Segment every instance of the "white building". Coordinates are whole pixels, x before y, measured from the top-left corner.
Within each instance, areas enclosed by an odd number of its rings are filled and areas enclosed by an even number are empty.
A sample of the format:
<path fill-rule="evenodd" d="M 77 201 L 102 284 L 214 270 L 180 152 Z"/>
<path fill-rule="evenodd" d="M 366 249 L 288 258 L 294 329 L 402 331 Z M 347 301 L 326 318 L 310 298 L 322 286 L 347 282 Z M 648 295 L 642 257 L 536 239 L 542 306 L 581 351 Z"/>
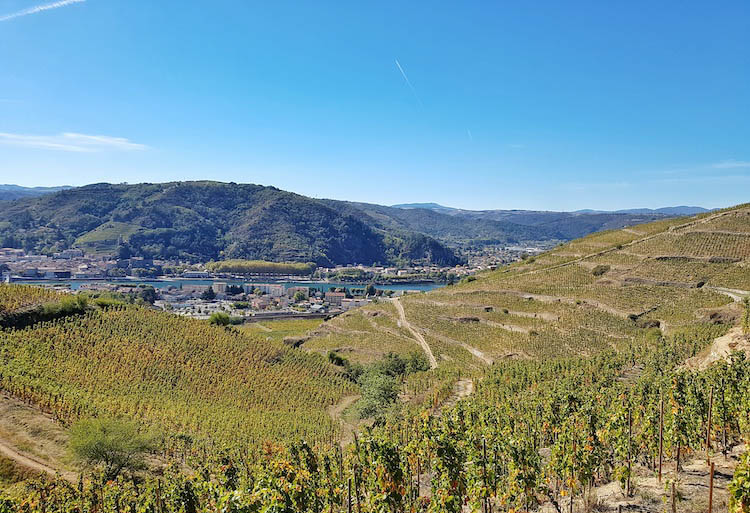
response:
<path fill-rule="evenodd" d="M 272 297 L 281 297 L 285 294 L 285 290 L 284 285 L 278 284 L 244 284 L 243 288 L 246 294 L 252 294 L 256 290 L 260 290 L 263 294 L 268 295 Z"/>
<path fill-rule="evenodd" d="M 341 299 L 341 308 L 346 311 L 347 310 L 367 305 L 370 301 L 366 299 Z"/>

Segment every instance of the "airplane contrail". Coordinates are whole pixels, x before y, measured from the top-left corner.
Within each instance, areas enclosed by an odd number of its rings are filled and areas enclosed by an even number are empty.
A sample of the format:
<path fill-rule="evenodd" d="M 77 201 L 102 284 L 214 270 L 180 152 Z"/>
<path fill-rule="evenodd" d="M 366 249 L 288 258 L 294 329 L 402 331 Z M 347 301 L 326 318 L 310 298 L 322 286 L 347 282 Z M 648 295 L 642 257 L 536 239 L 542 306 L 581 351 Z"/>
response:
<path fill-rule="evenodd" d="M 0 22 L 9 20 L 20 17 L 38 13 L 49 10 L 67 6 L 73 4 L 85 2 L 87 0 L 61 0 L 52 3 L 39 5 L 28 8 L 17 12 L 2 16 L 0 16 Z"/>
<path fill-rule="evenodd" d="M 420 106 L 423 106 L 422 102 L 417 93 L 414 87 L 410 81 L 399 61 L 395 58 L 395 63 L 402 76 L 414 95 Z"/>

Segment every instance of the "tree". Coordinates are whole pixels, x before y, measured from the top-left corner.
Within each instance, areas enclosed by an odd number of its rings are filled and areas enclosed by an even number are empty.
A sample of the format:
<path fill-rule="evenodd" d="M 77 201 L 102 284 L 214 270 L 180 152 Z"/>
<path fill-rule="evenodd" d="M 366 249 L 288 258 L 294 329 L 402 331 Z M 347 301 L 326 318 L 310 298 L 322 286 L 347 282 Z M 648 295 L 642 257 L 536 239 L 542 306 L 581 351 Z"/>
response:
<path fill-rule="evenodd" d="M 213 301 L 216 297 L 216 295 L 211 285 L 209 288 L 201 294 L 201 299 L 209 301 Z"/>
<path fill-rule="evenodd" d="M 300 302 L 304 301 L 308 298 L 307 297 L 304 292 L 300 291 L 297 291 L 294 295 L 293 299 L 295 303 L 296 302 Z"/>
<path fill-rule="evenodd" d="M 745 309 L 743 316 L 742 324 L 743 334 L 750 334 L 750 297 L 745 297 L 743 302 Z"/>
<path fill-rule="evenodd" d="M 377 291 L 373 283 L 371 283 L 366 286 L 365 291 L 365 295 L 368 296 L 375 296 Z"/>
<path fill-rule="evenodd" d="M 139 292 L 139 297 L 145 302 L 149 304 L 154 304 L 158 297 L 155 288 L 152 286 L 143 286 Z"/>
<path fill-rule="evenodd" d="M 381 413 L 397 399 L 400 388 L 396 379 L 392 376 L 381 372 L 377 369 L 372 368 L 360 378 L 361 398 L 357 406 L 361 419 L 377 415 Z"/>
<path fill-rule="evenodd" d="M 234 295 L 241 294 L 243 293 L 243 289 L 241 286 L 237 285 L 231 285 L 231 284 L 227 286 L 226 290 L 226 294 L 229 295 Z"/>
<path fill-rule="evenodd" d="M 105 480 L 113 480 L 123 471 L 135 471 L 145 468 L 144 457 L 146 453 L 154 448 L 153 438 L 139 433 L 136 425 L 128 421 L 113 419 L 88 419 L 77 422 L 71 429 L 70 444 L 70 450 L 76 458 L 92 466 L 99 465 L 103 466 Z"/>
<path fill-rule="evenodd" d="M 209 323 L 213 325 L 224 326 L 228 326 L 231 322 L 231 318 L 227 313 L 223 312 L 213 312 L 209 318 Z"/>

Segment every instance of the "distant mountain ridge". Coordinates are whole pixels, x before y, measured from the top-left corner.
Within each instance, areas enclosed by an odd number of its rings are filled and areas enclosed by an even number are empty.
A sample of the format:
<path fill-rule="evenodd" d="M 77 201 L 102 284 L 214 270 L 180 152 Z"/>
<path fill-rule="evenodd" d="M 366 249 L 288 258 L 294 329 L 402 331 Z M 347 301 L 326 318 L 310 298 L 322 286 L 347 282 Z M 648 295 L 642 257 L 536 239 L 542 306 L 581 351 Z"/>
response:
<path fill-rule="evenodd" d="M 0 201 L 9 200 L 13 200 L 26 197 L 35 197 L 59 191 L 72 188 L 72 186 L 39 187 L 27 187 L 11 184 L 0 184 Z"/>
<path fill-rule="evenodd" d="M 689 216 L 709 212 L 712 210 L 697 206 L 675 206 L 673 207 L 663 207 L 654 209 L 646 208 L 622 209 L 623 210 L 607 211 L 595 210 L 587 209 L 575 211 L 575 213 L 612 213 L 635 214 L 662 214 L 672 216 Z"/>
<path fill-rule="evenodd" d="M 48 253 L 71 247 L 78 247 L 92 253 L 199 261 L 229 258 L 244 258 L 277 261 L 310 262 L 325 266 L 356 263 L 403 264 L 416 261 L 451 266 L 461 262 L 455 252 L 430 236 L 413 231 L 382 227 L 365 216 L 353 216 L 330 207 L 321 201 L 269 187 L 256 185 L 204 181 L 151 184 L 95 184 L 5 203 L 0 208 L 0 247 L 22 247 L 31 251 Z"/>
<path fill-rule="evenodd" d="M 671 216 L 689 216 L 708 212 L 714 210 L 696 206 L 679 206 L 655 208 L 640 208 L 613 210 L 582 209 L 569 212 L 559 211 L 539 211 L 514 209 L 478 210 L 469 210 L 449 207 L 435 203 L 406 203 L 402 204 L 391 205 L 394 208 L 409 209 L 415 209 L 422 208 L 446 213 L 461 214 L 473 214 L 497 212 L 509 213 L 514 212 L 547 212 L 551 214 L 567 213 L 578 214 L 661 214 Z"/>
<path fill-rule="evenodd" d="M 451 266 L 462 261 L 459 253 L 465 248 L 487 245 L 516 245 L 567 241 L 603 230 L 614 229 L 679 215 L 686 209 L 697 209 L 701 207 L 668 207 L 654 211 L 646 209 L 618 212 L 563 212 L 520 210 L 463 210 L 432 203 L 412 203 L 392 207 L 374 204 L 311 198 L 260 185 L 200 181 L 153 184 L 96 184 L 75 188 L 27 188 L 5 185 L 0 189 L 27 196 L 0 203 L 0 247 L 23 247 L 30 251 L 49 253 L 70 247 L 78 247 L 97 254 L 114 254 L 194 261 L 247 258 L 277 261 L 312 262 L 325 266 L 357 263 L 398 265 L 417 262 Z"/>
<path fill-rule="evenodd" d="M 428 212 L 444 215 L 457 219 L 472 220 L 471 224 L 454 221 L 453 235 L 466 238 L 502 240 L 505 234 L 513 234 L 508 241 L 514 239 L 537 240 L 571 240 L 597 231 L 621 228 L 665 218 L 691 215 L 705 211 L 699 207 L 666 207 L 658 210 L 638 209 L 608 212 L 604 211 L 585 210 L 573 212 L 540 211 L 515 209 L 503 210 L 470 210 L 448 207 L 435 203 L 409 203 L 380 208 L 390 208 L 404 212 L 396 216 L 415 218 Z M 426 230 L 426 233 L 441 239 L 439 232 Z M 694 208 L 700 210 L 693 213 Z"/>

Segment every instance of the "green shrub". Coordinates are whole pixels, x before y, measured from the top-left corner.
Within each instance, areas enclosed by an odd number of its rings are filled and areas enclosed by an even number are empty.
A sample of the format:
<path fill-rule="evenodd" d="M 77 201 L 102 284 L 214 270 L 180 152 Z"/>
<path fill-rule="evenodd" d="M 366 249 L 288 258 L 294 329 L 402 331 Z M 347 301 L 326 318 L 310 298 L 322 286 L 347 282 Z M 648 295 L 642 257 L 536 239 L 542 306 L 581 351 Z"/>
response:
<path fill-rule="evenodd" d="M 357 408 L 360 418 L 364 418 L 377 416 L 383 413 L 390 405 L 396 401 L 400 387 L 396 379 L 392 376 L 379 372 L 375 368 L 365 372 L 360 378 L 361 398 L 357 404 Z"/>
<path fill-rule="evenodd" d="M 232 321 L 229 315 L 224 312 L 215 312 L 210 315 L 208 322 L 213 325 L 224 326 L 228 326 Z"/>
<path fill-rule="evenodd" d="M 135 424 L 122 420 L 97 418 L 79 421 L 72 427 L 70 437 L 70 450 L 75 458 L 89 465 L 103 467 L 104 476 L 106 480 L 113 480 L 123 471 L 136 471 L 145 468 L 144 457 L 155 445 L 152 437 L 146 436 L 139 433 Z"/>
<path fill-rule="evenodd" d="M 597 265 L 591 271 L 594 276 L 601 276 L 608 272 L 610 270 L 610 266 L 608 265 Z"/>

